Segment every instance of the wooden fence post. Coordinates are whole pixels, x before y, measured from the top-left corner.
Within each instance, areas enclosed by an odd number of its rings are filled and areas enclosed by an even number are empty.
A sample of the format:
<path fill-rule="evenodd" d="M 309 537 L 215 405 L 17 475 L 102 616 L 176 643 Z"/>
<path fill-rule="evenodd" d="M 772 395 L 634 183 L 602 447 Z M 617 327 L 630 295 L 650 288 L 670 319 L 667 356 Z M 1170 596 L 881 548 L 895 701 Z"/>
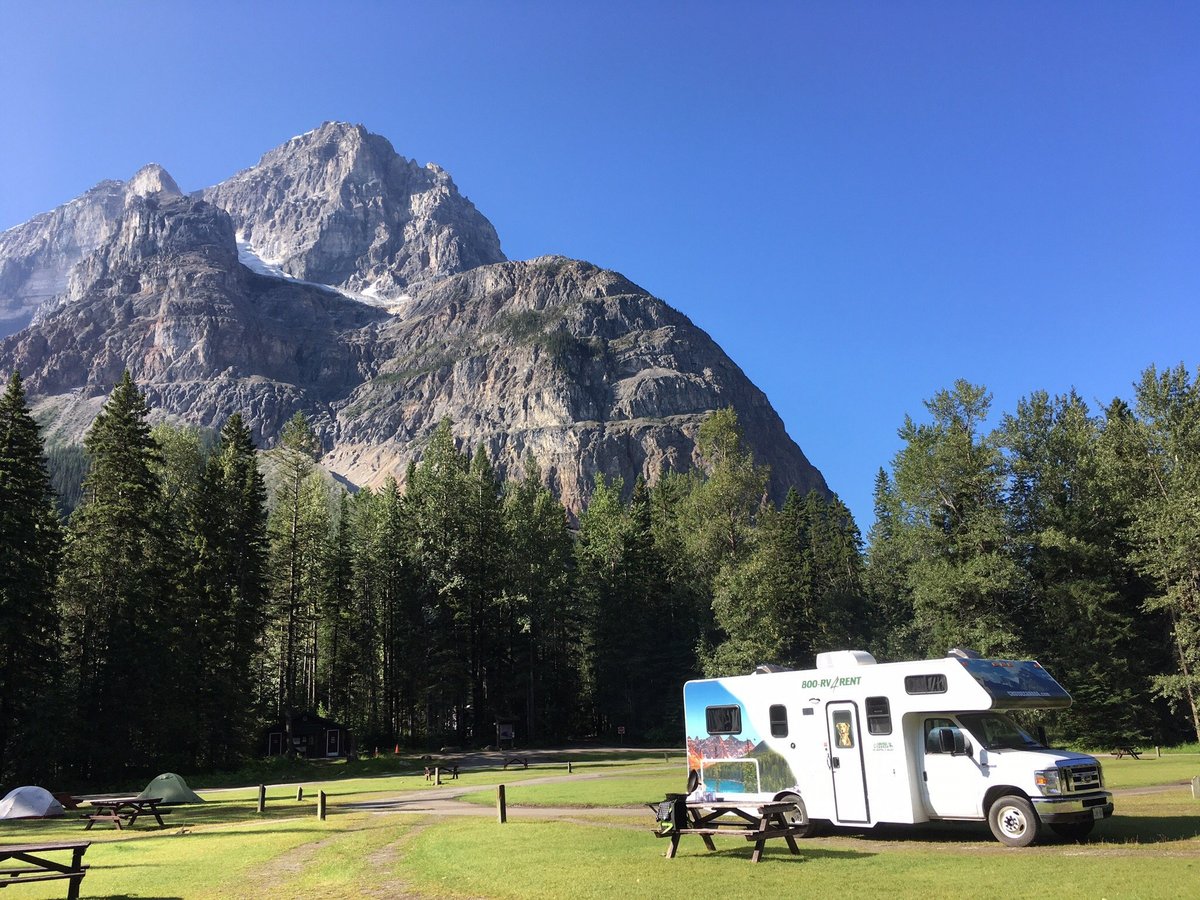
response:
<path fill-rule="evenodd" d="M 304 791 L 303 786 L 298 786 L 296 796 L 296 801 L 299 802 L 303 801 Z"/>
<path fill-rule="evenodd" d="M 504 783 L 497 786 L 497 800 L 498 820 L 500 824 L 506 823 L 507 819 L 505 788 Z"/>
<path fill-rule="evenodd" d="M 573 765 L 571 761 L 568 761 L 567 767 L 568 769 L 568 774 L 572 774 L 573 770 Z"/>
<path fill-rule="evenodd" d="M 435 767 L 434 772 L 434 780 L 435 786 L 441 786 L 442 784 L 440 773 L 440 767 Z"/>
<path fill-rule="evenodd" d="M 317 813 L 318 819 L 322 821 L 326 821 L 326 794 L 323 790 L 318 792 Z"/>
<path fill-rule="evenodd" d="M 264 784 L 260 784 L 258 788 L 257 807 L 257 811 L 260 815 L 265 812 L 266 800 L 266 792 Z"/>

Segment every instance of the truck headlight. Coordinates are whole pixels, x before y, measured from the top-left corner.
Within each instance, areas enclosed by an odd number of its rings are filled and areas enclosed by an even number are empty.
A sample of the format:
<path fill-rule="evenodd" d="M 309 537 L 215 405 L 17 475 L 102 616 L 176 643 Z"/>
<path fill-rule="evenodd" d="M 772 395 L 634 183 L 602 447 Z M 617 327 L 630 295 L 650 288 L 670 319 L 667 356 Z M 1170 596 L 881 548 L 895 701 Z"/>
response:
<path fill-rule="evenodd" d="M 1062 787 L 1059 770 L 1055 768 L 1041 770 L 1034 772 L 1034 780 L 1035 784 L 1043 795 L 1058 795 L 1062 793 Z"/>

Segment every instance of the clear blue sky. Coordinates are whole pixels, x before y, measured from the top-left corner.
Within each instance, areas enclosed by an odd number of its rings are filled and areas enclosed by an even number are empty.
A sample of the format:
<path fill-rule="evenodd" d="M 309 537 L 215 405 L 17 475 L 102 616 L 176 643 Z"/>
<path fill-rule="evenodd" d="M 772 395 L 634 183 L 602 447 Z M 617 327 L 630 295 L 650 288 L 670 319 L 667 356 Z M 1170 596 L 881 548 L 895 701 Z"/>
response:
<path fill-rule="evenodd" d="M 409 157 L 441 164 L 496 227 L 510 259 L 558 252 L 616 269 L 681 310 L 709 332 L 770 398 L 795 439 L 869 530 L 873 474 L 899 449 L 896 429 L 935 391 L 962 377 L 990 387 L 1002 412 L 1032 390 L 1077 390 L 1091 402 L 1131 395 L 1131 383 L 1148 364 L 1197 366 L 1200 269 L 1200 4 L 1127 2 L 629 3 L 31 3 L 0 0 L 0 229 L 21 222 L 107 178 L 126 178 L 149 160 L 164 164 L 186 191 L 220 181 L 287 138 L 329 119 L 362 122 Z"/>

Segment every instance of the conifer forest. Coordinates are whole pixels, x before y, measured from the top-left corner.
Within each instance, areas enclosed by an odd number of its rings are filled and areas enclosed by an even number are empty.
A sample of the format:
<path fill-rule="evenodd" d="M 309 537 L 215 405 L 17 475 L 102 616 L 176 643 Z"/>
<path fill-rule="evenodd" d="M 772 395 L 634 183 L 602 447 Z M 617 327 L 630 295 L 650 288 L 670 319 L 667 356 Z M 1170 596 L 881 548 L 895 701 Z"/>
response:
<path fill-rule="evenodd" d="M 824 649 L 866 649 L 883 661 L 939 656 L 958 646 L 996 657 L 1037 659 L 1074 695 L 1073 707 L 1038 719 L 1056 742 L 1103 749 L 1130 741 L 1195 741 L 1200 717 L 1200 381 L 1180 367 L 1143 372 L 1130 397 L 1093 410 L 1078 394 L 1031 393 L 1008 412 L 993 409 L 987 388 L 958 381 L 900 424 L 901 449 L 876 476 L 874 521 L 864 535 L 837 496 L 791 493 L 777 505 L 730 409 L 711 414 L 699 431 L 700 469 L 632 484 L 600 478 L 577 520 L 554 498 L 532 458 L 520 479 L 499 480 L 484 449 L 459 447 L 444 420 L 402 482 L 348 492 L 318 467 L 319 437 L 300 413 L 264 451 L 237 414 L 217 432 L 149 423 L 151 410 L 127 374 L 114 388 L 82 447 L 46 447 L 16 373 L 0 399 L 0 781 L 104 778 L 128 770 L 218 771 L 265 752 L 264 729 L 290 710 L 310 710 L 349 726 L 360 750 L 493 745 L 498 716 L 513 721 L 522 746 L 586 739 L 681 746 L 683 681 L 700 675 L 746 673 L 762 662 L 807 669 Z"/>

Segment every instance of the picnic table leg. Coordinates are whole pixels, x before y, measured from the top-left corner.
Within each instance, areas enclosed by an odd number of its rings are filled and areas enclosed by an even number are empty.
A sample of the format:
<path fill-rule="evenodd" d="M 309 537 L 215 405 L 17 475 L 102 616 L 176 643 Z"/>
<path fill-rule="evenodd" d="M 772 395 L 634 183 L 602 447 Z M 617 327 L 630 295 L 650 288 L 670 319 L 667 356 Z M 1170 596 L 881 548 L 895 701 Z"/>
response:
<path fill-rule="evenodd" d="M 793 836 L 789 833 L 785 833 L 784 837 L 792 855 L 799 855 L 800 851 Z M 781 813 L 776 817 L 779 829 L 788 829 L 790 826 L 785 817 Z"/>
<path fill-rule="evenodd" d="M 69 886 L 67 900 L 79 900 L 81 884 L 84 875 L 81 871 L 79 874 L 71 876 L 69 880 Z M 78 868 L 78 863 L 76 863 L 74 868 Z"/>
<path fill-rule="evenodd" d="M 765 844 L 765 839 L 760 838 L 756 841 L 751 861 L 755 863 L 760 861 Z M 770 820 L 768 816 L 762 816 L 758 823 L 757 830 L 761 833 L 765 832 L 770 826 Z"/>
<path fill-rule="evenodd" d="M 696 828 L 700 828 L 702 824 L 700 820 L 701 818 L 697 810 L 689 810 L 688 815 L 691 820 L 691 827 Z M 700 834 L 701 837 L 707 850 L 715 852 L 716 848 L 711 836 L 707 834 Z"/>
<path fill-rule="evenodd" d="M 680 836 L 677 831 L 670 836 L 670 845 L 666 854 L 666 858 L 670 859 L 675 857 L 677 850 Z"/>

